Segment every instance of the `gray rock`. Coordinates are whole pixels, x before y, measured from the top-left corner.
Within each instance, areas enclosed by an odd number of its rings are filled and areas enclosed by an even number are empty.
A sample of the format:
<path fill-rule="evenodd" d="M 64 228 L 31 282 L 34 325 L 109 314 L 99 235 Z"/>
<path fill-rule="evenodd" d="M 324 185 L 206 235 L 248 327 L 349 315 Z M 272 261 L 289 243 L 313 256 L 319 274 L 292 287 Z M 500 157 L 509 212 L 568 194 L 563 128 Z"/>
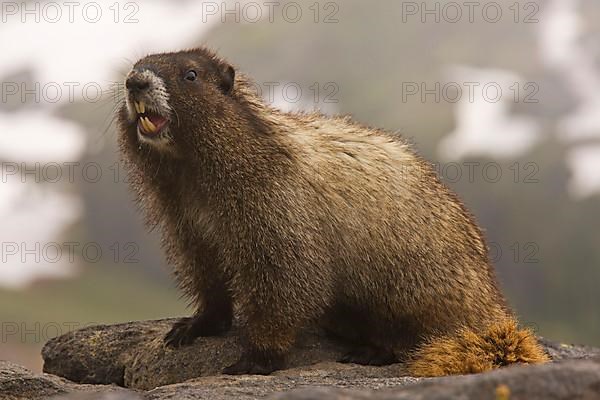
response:
<path fill-rule="evenodd" d="M 244 400 L 259 399 L 278 392 L 285 392 L 297 388 L 320 386 L 328 386 L 342 388 L 355 388 L 378 389 L 392 387 L 399 387 L 413 383 L 418 382 L 419 378 L 410 377 L 392 376 L 394 368 L 365 367 L 328 362 L 308 367 L 295 368 L 277 372 L 269 376 L 252 375 L 235 377 L 220 375 L 199 378 L 178 384 L 159 387 L 146 393 L 147 398 L 152 400 L 173 399 L 209 399 L 214 400 L 237 399 Z"/>
<path fill-rule="evenodd" d="M 101 325 L 74 331 L 48 341 L 42 351 L 44 362 L 44 372 L 55 374 L 79 383 L 108 384 L 112 383 L 126 387 L 146 390 L 169 384 L 183 382 L 191 378 L 218 375 L 222 369 L 236 361 L 240 354 L 238 335 L 235 329 L 223 337 L 198 338 L 193 345 L 175 350 L 165 347 L 162 339 L 175 320 L 157 320 L 114 325 Z M 315 331 L 307 331 L 299 336 L 297 343 L 288 360 L 290 367 L 306 366 L 325 361 L 335 361 L 340 357 L 344 349 L 338 344 L 322 339 Z M 396 373 L 397 366 L 391 370 Z"/>
<path fill-rule="evenodd" d="M 62 396 L 54 397 L 48 400 L 144 400 L 145 398 L 140 395 L 133 392 L 117 391 L 106 392 L 84 393 L 76 393 Z"/>
<path fill-rule="evenodd" d="M 600 359 L 593 360 L 570 360 L 542 365 L 508 367 L 482 374 L 428 379 L 420 383 L 403 388 L 384 389 L 379 391 L 351 390 L 334 388 L 311 388 L 273 395 L 269 399 L 304 400 L 314 399 L 351 400 L 373 399 L 378 400 L 455 400 L 475 399 L 480 400 L 543 400 L 591 400 L 600 398 Z"/>
<path fill-rule="evenodd" d="M 41 352 L 44 360 L 44 372 L 62 376 L 74 382 L 96 384 L 116 384 L 124 387 L 124 373 L 125 365 L 131 364 L 132 351 L 142 351 L 147 342 L 159 335 L 168 323 L 164 321 L 144 321 L 133 323 L 95 326 L 73 331 L 48 341 Z"/>
<path fill-rule="evenodd" d="M 257 399 L 271 396 L 275 399 L 364 399 L 368 398 L 385 399 L 431 398 L 468 399 L 504 399 L 503 393 L 496 393 L 497 389 L 510 391 L 510 400 L 592 398 L 600 389 L 600 360 L 593 358 L 600 353 L 600 349 L 560 344 L 540 339 L 548 352 L 556 362 L 544 365 L 510 367 L 483 374 L 456 377 L 421 379 L 408 376 L 404 365 L 399 364 L 383 367 L 368 367 L 335 363 L 345 348 L 325 338 L 317 331 L 307 331 L 302 333 L 289 358 L 290 368 L 267 376 L 227 376 L 219 374 L 222 368 L 235 361 L 241 352 L 236 329 L 224 337 L 200 338 L 193 345 L 176 350 L 165 348 L 161 338 L 170 328 L 174 320 L 159 320 L 86 328 L 50 340 L 43 349 L 44 371 L 79 383 L 79 385 L 47 374 L 49 392 L 68 393 L 66 399 L 137 400 L 136 392 L 112 392 L 109 397 L 98 397 L 108 390 L 105 386 L 81 385 L 83 383 L 116 384 L 140 391 L 146 399 Z M 89 394 L 90 387 L 98 389 L 96 394 Z"/>
<path fill-rule="evenodd" d="M 117 394 L 133 393 L 125 389 L 114 386 L 100 385 L 84 385 L 76 384 L 60 377 L 48 374 L 36 374 L 21 366 L 5 361 L 0 361 L 0 400 L 26 400 L 47 399 L 54 396 L 70 393 L 83 393 L 89 396 L 96 396 L 101 392 L 103 396 L 113 396 Z M 100 399 L 103 397 L 88 397 L 91 399 Z"/>
<path fill-rule="evenodd" d="M 540 342 L 544 347 L 546 351 L 554 361 L 573 359 L 584 359 L 593 358 L 600 355 L 600 349 L 587 346 L 575 345 L 553 342 L 544 338 L 539 338 Z"/>
<path fill-rule="evenodd" d="M 64 380 L 55 376 L 47 375 L 36 375 L 25 368 L 6 361 L 0 361 L 0 397 L 4 399 L 18 399 L 43 398 L 40 396 L 48 396 L 66 392 Z"/>

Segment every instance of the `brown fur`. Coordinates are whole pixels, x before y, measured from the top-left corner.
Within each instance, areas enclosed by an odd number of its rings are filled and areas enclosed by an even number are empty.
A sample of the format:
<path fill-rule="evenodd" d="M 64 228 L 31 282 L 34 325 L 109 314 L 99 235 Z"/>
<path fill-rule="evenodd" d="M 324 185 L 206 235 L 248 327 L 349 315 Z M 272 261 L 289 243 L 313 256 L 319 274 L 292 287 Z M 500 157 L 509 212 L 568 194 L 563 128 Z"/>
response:
<path fill-rule="evenodd" d="M 344 360 L 374 364 L 390 363 L 419 348 L 412 370 L 422 376 L 477 371 L 494 366 L 493 342 L 478 336 L 487 332 L 524 341 L 507 360 L 531 362 L 545 361 L 544 353 L 531 350 L 537 345 L 528 331 L 516 331 L 515 325 L 493 325 L 513 318 L 496 283 L 482 233 L 459 199 L 441 183 L 432 168 L 401 137 L 354 123 L 347 117 L 284 113 L 266 106 L 253 92 L 247 78 L 238 74 L 232 89 L 228 90 L 228 64 L 203 48 L 177 53 L 151 55 L 139 61 L 135 66 L 152 68 L 164 81 L 170 96 L 170 140 L 165 148 L 138 142 L 134 123 L 127 116 L 127 104 L 119 112 L 121 150 L 128 167 L 132 184 L 151 224 L 160 226 L 169 262 L 174 265 L 176 279 L 197 309 L 195 316 L 177 323 L 166 339 L 173 346 L 190 343 L 196 336 L 218 334 L 230 328 L 233 308 L 241 319 L 245 341 L 243 358 L 226 373 L 268 373 L 283 366 L 283 357 L 294 341 L 297 330 L 314 321 L 323 323 L 332 335 L 348 341 L 356 349 Z M 186 82 L 181 77 L 189 67 L 198 70 L 198 82 Z M 469 357 L 481 358 L 479 364 Z"/>
<path fill-rule="evenodd" d="M 435 337 L 430 339 L 412 354 L 409 370 L 412 376 L 436 376 L 483 372 L 499 367 L 515 363 L 535 363 L 549 361 L 548 357 L 537 341 L 532 331 L 528 329 L 519 329 L 515 321 L 511 319 L 494 323 L 482 331 L 477 333 L 468 328 L 463 328 L 449 336 Z"/>

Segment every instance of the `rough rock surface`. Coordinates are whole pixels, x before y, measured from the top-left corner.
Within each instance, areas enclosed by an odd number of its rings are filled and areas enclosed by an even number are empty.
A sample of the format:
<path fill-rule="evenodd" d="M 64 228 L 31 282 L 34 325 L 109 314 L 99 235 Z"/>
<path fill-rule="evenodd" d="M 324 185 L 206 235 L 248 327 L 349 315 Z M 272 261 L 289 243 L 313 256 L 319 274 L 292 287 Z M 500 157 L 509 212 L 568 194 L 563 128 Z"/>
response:
<path fill-rule="evenodd" d="M 367 367 L 334 363 L 345 349 L 324 338 L 315 331 L 303 333 L 290 358 L 291 368 L 266 376 L 225 376 L 220 374 L 221 369 L 236 360 L 239 354 L 238 338 L 235 330 L 225 337 L 199 339 L 191 346 L 177 350 L 166 349 L 162 344 L 162 337 L 169 329 L 173 320 L 161 320 L 92 327 L 69 333 L 49 341 L 43 349 L 45 374 L 36 375 L 21 367 L 6 363 L 0 364 L 0 399 L 40 399 L 59 394 L 58 399 L 106 400 L 169 399 L 255 399 L 260 398 L 289 399 L 406 399 L 410 398 L 455 399 L 585 399 L 600 398 L 600 349 L 559 344 L 541 339 L 554 362 L 546 365 L 509 367 L 483 374 L 456 377 L 421 379 L 407 376 L 403 364 L 397 364 L 385 367 Z M 124 389 L 108 384 L 117 384 L 131 389 Z"/>
<path fill-rule="evenodd" d="M 399 387 L 419 381 L 418 378 L 409 377 L 387 376 L 390 370 L 385 374 L 381 374 L 381 368 L 371 367 L 362 367 L 354 365 L 347 365 L 331 362 L 327 362 L 308 367 L 295 368 L 277 372 L 269 376 L 240 376 L 236 377 L 220 375 L 204 377 L 186 382 L 157 388 L 147 393 L 147 399 L 158 400 L 175 398 L 184 400 L 193 399 L 236 399 L 247 400 L 261 398 L 280 392 L 286 392 L 294 389 L 307 387 L 324 386 L 343 388 L 359 388 L 378 389 L 390 387 Z M 170 397 L 175 393 L 176 397 Z"/>
<path fill-rule="evenodd" d="M 86 396 L 99 396 L 100 392 L 104 396 L 114 396 L 118 394 L 134 393 L 130 391 L 113 385 L 88 385 L 76 384 L 58 376 L 47 374 L 35 374 L 27 369 L 18 365 L 5 361 L 0 361 L 0 399 L 5 400 L 27 400 L 46 399 L 56 395 L 70 393 L 79 393 Z M 88 397 L 91 399 L 100 397 Z"/>
<path fill-rule="evenodd" d="M 404 388 L 384 389 L 376 392 L 361 390 L 357 391 L 335 388 L 317 388 L 297 390 L 283 394 L 273 395 L 272 399 L 300 400 L 319 399 L 354 400 L 372 399 L 379 400 L 389 399 L 402 400 L 453 400 L 471 399 L 492 400 L 533 400 L 537 399 L 552 400 L 574 399 L 591 400 L 600 398 L 600 359 L 592 360 L 570 360 L 543 365 L 527 366 L 513 366 L 481 374 L 430 379 Z"/>
<path fill-rule="evenodd" d="M 164 347 L 162 339 L 164 335 L 171 327 L 174 319 L 140 322 L 107 326 L 102 325 L 74 331 L 50 340 L 43 348 L 44 372 L 55 374 L 79 383 L 115 384 L 127 387 L 147 390 L 159 386 L 182 382 L 192 378 L 219 375 L 222 369 L 236 361 L 240 354 L 237 331 L 232 330 L 227 336 L 200 338 L 193 345 L 175 350 Z M 291 367 L 306 366 L 325 361 L 336 361 L 341 355 L 344 348 L 328 340 L 323 340 L 314 332 L 308 331 L 299 336 L 297 345 L 291 353 L 288 362 Z M 387 376 L 401 376 L 402 365 L 389 366 Z"/>

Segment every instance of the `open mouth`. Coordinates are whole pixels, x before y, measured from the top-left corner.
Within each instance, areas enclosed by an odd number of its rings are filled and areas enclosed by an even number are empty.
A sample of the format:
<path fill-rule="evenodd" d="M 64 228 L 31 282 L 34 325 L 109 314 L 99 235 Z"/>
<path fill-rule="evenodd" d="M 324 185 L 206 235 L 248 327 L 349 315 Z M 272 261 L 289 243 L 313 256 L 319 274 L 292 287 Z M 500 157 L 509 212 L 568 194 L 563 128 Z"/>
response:
<path fill-rule="evenodd" d="M 168 119 L 158 114 L 152 112 L 146 109 L 146 104 L 142 101 L 135 101 L 133 102 L 137 115 L 137 125 L 138 131 L 142 134 L 146 136 L 155 136 L 159 134 L 168 123 Z"/>

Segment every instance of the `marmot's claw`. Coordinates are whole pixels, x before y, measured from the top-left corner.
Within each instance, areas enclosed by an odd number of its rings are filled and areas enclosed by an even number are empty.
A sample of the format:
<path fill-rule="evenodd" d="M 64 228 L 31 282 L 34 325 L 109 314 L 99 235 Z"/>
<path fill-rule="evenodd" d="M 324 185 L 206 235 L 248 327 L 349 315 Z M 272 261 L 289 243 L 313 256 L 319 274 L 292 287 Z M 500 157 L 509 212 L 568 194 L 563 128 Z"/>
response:
<path fill-rule="evenodd" d="M 230 330 L 231 326 L 231 318 L 228 318 L 220 316 L 211 318 L 212 314 L 208 315 L 199 314 L 192 317 L 184 317 L 174 323 L 170 331 L 164 336 L 164 342 L 168 347 L 177 348 L 192 344 L 197 337 L 206 336 L 218 336 L 223 334 Z"/>
<path fill-rule="evenodd" d="M 167 347 L 176 348 L 192 344 L 198 335 L 197 330 L 195 327 L 195 318 L 186 317 L 181 319 L 174 323 L 171 329 L 164 337 L 164 342 Z"/>

